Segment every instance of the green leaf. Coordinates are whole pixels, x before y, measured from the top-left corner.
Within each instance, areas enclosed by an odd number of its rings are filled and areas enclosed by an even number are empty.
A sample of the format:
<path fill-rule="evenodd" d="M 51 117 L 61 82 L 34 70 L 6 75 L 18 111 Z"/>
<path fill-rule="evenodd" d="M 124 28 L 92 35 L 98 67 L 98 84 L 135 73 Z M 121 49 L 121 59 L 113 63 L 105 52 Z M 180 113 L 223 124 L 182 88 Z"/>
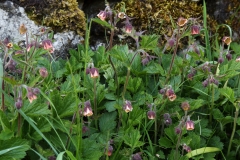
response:
<path fill-rule="evenodd" d="M 154 35 L 145 35 L 141 36 L 142 39 L 140 43 L 141 48 L 147 50 L 153 50 L 157 47 L 158 43 L 158 40 L 160 36 L 158 35 L 152 34 Z"/>
<path fill-rule="evenodd" d="M 234 92 L 231 88 L 227 87 L 223 87 L 225 88 L 221 88 L 220 91 L 221 95 L 225 96 L 228 100 L 234 104 L 234 103 L 236 99 L 234 95 Z"/>
<path fill-rule="evenodd" d="M 136 93 L 140 86 L 142 86 L 142 79 L 141 78 L 133 77 L 135 78 L 130 77 L 129 80 L 127 87 L 127 90 L 131 91 L 132 93 Z"/>
<path fill-rule="evenodd" d="M 159 141 L 159 145 L 162 147 L 167 148 L 172 148 L 173 146 L 173 144 L 171 140 L 170 140 L 166 137 L 161 137 Z"/>
<path fill-rule="evenodd" d="M 208 145 L 211 147 L 216 147 L 221 150 L 222 150 L 224 145 L 223 144 L 220 140 L 221 139 L 217 136 L 214 136 L 209 140 Z"/>
<path fill-rule="evenodd" d="M 38 117 L 36 120 L 36 117 L 34 123 L 35 121 L 35 123 L 38 128 L 42 133 L 51 131 L 51 125 L 42 117 Z M 30 133 L 29 132 L 25 134 L 29 134 L 35 141 L 38 141 L 42 139 L 42 136 L 40 135 L 39 134 L 36 130 L 31 130 Z"/>
<path fill-rule="evenodd" d="M 186 53 L 191 56 L 195 61 L 198 60 L 200 60 L 200 56 L 195 52 L 194 51 L 190 51 Z"/>
<path fill-rule="evenodd" d="M 7 140 L 13 137 L 14 136 L 14 132 L 7 128 L 5 128 L 5 129 L 1 131 L 0 136 L 0 140 Z"/>
<path fill-rule="evenodd" d="M 3 129 L 3 130 L 8 129 L 12 128 L 11 127 L 11 126 L 7 117 L 5 113 L 1 110 L 0 111 L 0 122 Z"/>
<path fill-rule="evenodd" d="M 127 45 L 120 45 L 122 46 L 115 45 L 112 49 L 108 51 L 111 57 L 113 57 L 122 62 L 122 65 L 123 63 L 126 67 L 130 67 L 130 63 L 134 54 L 132 53 L 130 53 L 130 52 Z"/>
<path fill-rule="evenodd" d="M 164 132 L 172 142 L 176 142 L 175 141 L 177 137 L 176 133 L 175 132 L 174 126 L 172 124 L 169 128 L 165 128 L 164 131 Z"/>
<path fill-rule="evenodd" d="M 201 107 L 201 105 L 202 107 L 205 101 L 201 99 L 194 99 L 194 100 L 189 102 L 190 106 L 190 111 L 196 110 L 197 109 Z"/>
<path fill-rule="evenodd" d="M 230 48 L 235 52 L 233 53 L 240 54 L 240 44 L 236 42 L 232 42 L 230 46 Z"/>
<path fill-rule="evenodd" d="M 99 160 L 102 155 L 103 155 L 103 150 L 99 147 L 101 147 L 101 145 L 97 143 L 96 142 L 95 140 L 85 139 L 83 139 L 83 147 L 84 145 L 82 153 L 83 157 L 82 155 L 81 159 L 88 160 Z"/>
<path fill-rule="evenodd" d="M 22 106 L 22 111 L 25 112 L 26 115 L 32 117 L 39 117 L 39 115 L 47 115 L 51 114 L 51 112 L 48 108 L 48 104 L 43 102 L 39 99 L 38 101 L 38 99 L 36 100 L 31 103 L 28 100 L 24 101 L 24 105 L 25 104 L 23 108 Z"/>
<path fill-rule="evenodd" d="M 113 29 L 113 26 L 112 26 L 107 22 L 98 18 L 91 18 L 92 21 L 97 23 L 101 25 L 110 29 Z"/>
<path fill-rule="evenodd" d="M 58 114 L 60 118 L 61 117 L 72 116 L 74 113 L 79 102 L 77 102 L 75 97 L 74 93 L 70 93 L 66 95 L 65 94 L 62 98 L 59 92 L 55 90 L 56 91 L 51 92 L 50 97 L 52 101 L 52 102 L 56 108 L 57 113 L 56 113 L 54 109 L 53 113 L 55 114 Z M 55 118 L 55 115 L 54 116 Z"/>
<path fill-rule="evenodd" d="M 105 106 L 107 111 L 110 112 L 115 111 L 116 110 L 115 105 L 116 105 L 116 101 L 108 101 L 103 105 Z"/>
<path fill-rule="evenodd" d="M 150 62 L 147 66 L 148 67 L 145 67 L 143 71 L 144 71 L 149 74 L 159 74 L 163 76 L 165 75 L 165 72 L 160 64 L 154 62 Z"/>
<path fill-rule="evenodd" d="M 206 153 L 215 152 L 221 151 L 221 149 L 220 148 L 212 147 L 203 147 L 205 148 L 200 148 L 192 151 L 185 155 L 189 158 L 191 158 L 198 155 Z"/>
<path fill-rule="evenodd" d="M 140 131 L 132 128 L 123 136 L 124 143 L 129 146 L 133 149 L 134 149 L 143 145 L 144 145 L 144 142 L 139 141 L 139 140 L 141 137 Z"/>
<path fill-rule="evenodd" d="M 214 118 L 214 119 L 219 120 L 219 119 L 223 119 L 224 117 L 223 113 L 217 108 L 214 108 L 212 112 L 212 114 Z"/>
<path fill-rule="evenodd" d="M 116 125 L 116 121 L 115 120 L 117 116 L 117 112 L 108 112 L 110 113 L 106 113 L 102 114 L 102 115 L 99 119 L 99 125 L 101 132 L 108 132 L 114 129 L 115 129 Z"/>
<path fill-rule="evenodd" d="M 26 152 L 30 147 L 27 140 L 25 140 L 18 138 L 11 138 L 13 139 L 5 140 L 3 141 L 2 139 L 0 142 L 0 159 L 4 160 L 5 159 L 14 159 L 18 160 L 22 159 L 26 156 Z"/>

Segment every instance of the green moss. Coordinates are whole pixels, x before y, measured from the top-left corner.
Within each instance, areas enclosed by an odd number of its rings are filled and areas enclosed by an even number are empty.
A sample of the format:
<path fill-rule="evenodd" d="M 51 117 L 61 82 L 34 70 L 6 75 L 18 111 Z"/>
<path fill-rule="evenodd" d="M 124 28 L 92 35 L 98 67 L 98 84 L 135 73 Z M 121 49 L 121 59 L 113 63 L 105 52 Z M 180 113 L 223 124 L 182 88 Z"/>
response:
<path fill-rule="evenodd" d="M 59 32 L 65 31 L 67 30 L 76 31 L 79 35 L 83 35 L 85 32 L 85 26 L 86 20 L 84 12 L 78 8 L 78 4 L 76 0 L 46 0 L 39 2 L 32 3 L 28 3 L 27 0 L 21 3 L 25 3 L 28 16 L 33 20 L 39 24 L 42 24 L 51 27 L 54 31 Z"/>
<path fill-rule="evenodd" d="M 190 0 L 174 1 L 176 0 L 143 0 L 145 1 L 139 0 L 122 0 L 122 2 L 117 4 L 115 7 L 116 10 L 121 10 L 122 6 L 125 6 L 126 11 L 127 15 L 133 18 L 133 23 L 135 27 L 140 30 L 146 30 L 152 33 L 162 34 L 160 35 L 166 34 L 169 36 L 171 35 L 173 26 L 172 23 L 176 24 L 177 20 L 179 17 L 190 18 L 201 18 L 198 20 L 201 20 L 202 14 L 202 6 L 197 3 Z M 211 20 L 212 24 L 216 25 L 215 21 Z"/>

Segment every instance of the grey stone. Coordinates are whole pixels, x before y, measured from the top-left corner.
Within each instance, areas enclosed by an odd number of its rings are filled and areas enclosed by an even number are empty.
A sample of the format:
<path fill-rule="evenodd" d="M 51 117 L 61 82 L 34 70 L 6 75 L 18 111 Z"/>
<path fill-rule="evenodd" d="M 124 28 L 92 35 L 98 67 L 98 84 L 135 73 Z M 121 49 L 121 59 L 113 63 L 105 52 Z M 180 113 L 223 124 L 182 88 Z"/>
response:
<path fill-rule="evenodd" d="M 26 34 L 22 35 L 19 32 L 19 27 L 22 23 L 23 24 L 27 27 L 27 31 L 30 38 L 39 33 L 40 30 L 43 26 L 38 25 L 33 22 L 35 21 L 30 20 L 25 12 L 24 8 L 21 7 L 16 5 L 10 1 L 5 1 L 4 3 L 0 3 L 0 39 L 1 41 L 5 39 L 5 38 L 9 38 L 11 42 L 16 43 L 20 42 L 21 41 L 26 40 Z M 54 56 L 57 57 L 63 57 L 63 58 L 67 56 L 68 50 L 70 48 L 74 48 L 79 42 L 83 40 L 83 37 L 82 37 L 78 35 L 73 31 L 68 31 L 70 32 L 56 33 L 55 33 L 53 38 Z"/>

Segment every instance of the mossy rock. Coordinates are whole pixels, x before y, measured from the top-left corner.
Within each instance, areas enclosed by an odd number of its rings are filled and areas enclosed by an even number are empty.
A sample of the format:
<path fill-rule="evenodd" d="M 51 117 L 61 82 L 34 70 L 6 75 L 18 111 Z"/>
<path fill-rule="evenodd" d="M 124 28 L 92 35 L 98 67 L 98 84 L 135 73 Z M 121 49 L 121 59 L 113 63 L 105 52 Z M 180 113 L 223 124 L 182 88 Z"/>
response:
<path fill-rule="evenodd" d="M 78 8 L 78 2 L 75 0 L 44 0 L 40 1 L 24 0 L 15 0 L 15 3 L 19 4 L 20 6 L 24 7 L 30 19 L 34 20 L 37 24 L 45 25 L 52 28 L 55 32 L 59 32 L 71 30 L 72 31 L 76 31 L 78 35 L 82 35 L 85 33 L 86 25 L 86 20 L 84 12 Z"/>

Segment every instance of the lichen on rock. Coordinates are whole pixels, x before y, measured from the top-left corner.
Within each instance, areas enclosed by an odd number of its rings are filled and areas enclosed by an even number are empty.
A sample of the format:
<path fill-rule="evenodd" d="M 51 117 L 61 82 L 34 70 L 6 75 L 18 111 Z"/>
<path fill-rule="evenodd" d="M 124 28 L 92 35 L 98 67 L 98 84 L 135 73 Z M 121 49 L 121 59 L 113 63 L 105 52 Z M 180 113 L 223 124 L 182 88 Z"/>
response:
<path fill-rule="evenodd" d="M 22 0 L 15 3 L 19 4 L 19 5 L 24 7 L 29 17 L 39 24 L 45 25 L 52 28 L 55 32 L 70 31 L 76 31 L 77 34 L 82 35 L 83 35 L 85 31 L 86 21 L 85 15 L 83 11 L 78 8 L 78 2 L 75 0 L 48 0 L 38 1 L 26 0 Z"/>

